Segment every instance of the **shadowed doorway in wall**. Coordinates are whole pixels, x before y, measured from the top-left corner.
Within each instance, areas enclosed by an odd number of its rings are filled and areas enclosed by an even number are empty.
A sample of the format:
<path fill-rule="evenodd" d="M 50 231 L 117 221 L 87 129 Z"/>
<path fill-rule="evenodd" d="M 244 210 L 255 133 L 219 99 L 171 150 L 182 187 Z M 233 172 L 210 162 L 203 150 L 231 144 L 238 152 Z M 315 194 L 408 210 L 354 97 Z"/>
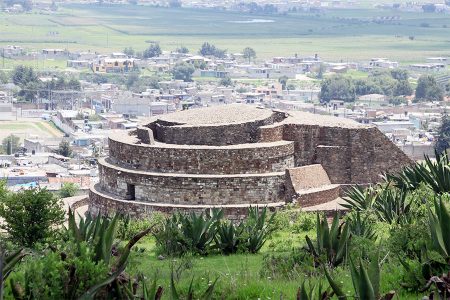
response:
<path fill-rule="evenodd" d="M 133 184 L 127 183 L 127 200 L 135 200 L 135 185 Z"/>

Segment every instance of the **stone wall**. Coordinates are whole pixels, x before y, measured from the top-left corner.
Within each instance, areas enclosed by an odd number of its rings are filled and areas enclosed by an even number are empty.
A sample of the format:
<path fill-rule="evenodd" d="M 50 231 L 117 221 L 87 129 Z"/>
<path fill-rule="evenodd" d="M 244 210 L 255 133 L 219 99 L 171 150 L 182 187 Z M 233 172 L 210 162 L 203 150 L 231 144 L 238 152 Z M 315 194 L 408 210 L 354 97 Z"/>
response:
<path fill-rule="evenodd" d="M 164 172 L 199 174 L 252 174 L 272 172 L 283 172 L 287 168 L 294 167 L 294 146 L 292 142 L 280 141 L 272 143 L 258 144 L 248 144 L 232 146 L 183 146 L 163 144 L 157 145 L 135 144 L 125 143 L 114 138 L 110 138 L 109 143 L 110 158 L 117 163 L 130 168 L 154 172 Z"/>
<path fill-rule="evenodd" d="M 345 146 L 326 146 L 320 145 L 316 147 L 316 155 L 314 163 L 321 164 L 326 171 L 332 183 L 347 183 L 351 181 L 351 163 L 349 147 Z"/>
<path fill-rule="evenodd" d="M 124 169 L 111 164 L 104 160 L 99 160 L 100 187 L 106 191 L 112 191 L 120 198 L 125 199 L 127 192 L 127 184 L 133 184 L 135 188 L 135 197 L 136 201 L 178 204 L 205 204 L 210 205 L 247 203 L 258 204 L 265 204 L 282 201 L 284 197 L 284 172 L 259 174 L 215 175 L 203 175 L 181 174 L 155 173 Z"/>
<path fill-rule="evenodd" d="M 402 167 L 414 163 L 411 159 L 375 127 L 362 130 L 353 130 L 350 136 L 350 150 L 351 180 L 349 183 L 359 183 L 379 182 L 381 178 L 380 175 L 384 172 L 394 172 L 400 170 Z"/>
<path fill-rule="evenodd" d="M 257 142 L 259 138 L 259 127 L 272 124 L 280 121 L 285 117 L 285 113 L 273 113 L 271 117 L 261 120 L 257 120 L 243 123 L 216 125 L 201 125 L 197 126 L 191 125 L 180 125 L 163 123 L 159 120 L 148 125 L 154 132 L 155 139 L 161 142 L 169 144 L 200 145 L 213 145 L 217 146 L 226 145 L 231 145 Z"/>
<path fill-rule="evenodd" d="M 322 164 L 329 176 L 332 183 L 363 183 L 376 182 L 380 181 L 380 174 L 387 170 L 394 172 L 399 170 L 404 166 L 412 163 L 412 160 L 375 127 L 359 128 L 347 128 L 297 124 L 289 124 L 284 127 L 283 136 L 284 140 L 294 141 L 294 154 L 295 166 L 302 166 L 317 163 Z"/>
<path fill-rule="evenodd" d="M 210 205 L 180 205 L 172 204 L 150 203 L 123 200 L 107 193 L 98 190 L 98 186 L 92 186 L 90 190 L 89 199 L 89 212 L 94 215 L 100 214 L 103 215 L 113 215 L 118 212 L 129 215 L 130 217 L 137 218 L 145 218 L 150 216 L 155 212 L 170 214 L 177 212 L 190 212 L 201 213 L 208 209 L 217 208 L 222 209 L 226 217 L 232 220 L 239 220 L 244 218 L 247 216 L 250 205 L 218 205 L 214 206 Z M 265 207 L 272 211 L 283 206 L 285 202 L 279 202 L 267 205 L 259 206 L 260 208 Z"/>

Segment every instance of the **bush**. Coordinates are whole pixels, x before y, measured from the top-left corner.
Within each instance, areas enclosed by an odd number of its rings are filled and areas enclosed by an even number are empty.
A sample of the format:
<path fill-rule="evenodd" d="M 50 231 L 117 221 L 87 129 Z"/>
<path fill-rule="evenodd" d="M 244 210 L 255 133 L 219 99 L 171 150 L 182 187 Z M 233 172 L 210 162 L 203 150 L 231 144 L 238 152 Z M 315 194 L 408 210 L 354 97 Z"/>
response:
<path fill-rule="evenodd" d="M 104 279 L 108 276 L 108 268 L 104 262 L 95 263 L 90 257 L 89 249 L 84 245 L 81 249 L 79 256 L 74 256 L 69 252 L 64 252 L 69 255 L 63 259 L 59 253 L 48 252 L 41 256 L 30 257 L 23 265 L 21 269 L 11 275 L 11 282 L 27 288 L 21 290 L 23 299 L 76 299 L 82 295 L 89 288 L 98 282 L 99 280 Z"/>
<path fill-rule="evenodd" d="M 58 226 L 63 224 L 65 211 L 64 213 L 61 201 L 50 192 L 45 189 L 31 189 L 13 193 L 7 194 L 0 199 L 0 217 L 4 219 L 4 223 L 0 228 L 4 229 L 8 234 L 8 238 L 12 240 L 16 244 L 27 247 L 33 247 L 36 243 L 44 241 L 53 236 Z"/>
<path fill-rule="evenodd" d="M 298 209 L 292 209 L 288 208 L 283 210 L 278 211 L 273 221 L 273 225 L 276 229 L 280 229 L 284 230 L 289 229 L 290 232 L 295 233 L 300 233 L 309 231 L 315 228 L 316 221 L 316 217 L 314 213 L 304 212 Z"/>
<path fill-rule="evenodd" d="M 59 192 L 60 197 L 62 198 L 71 197 L 75 196 L 78 192 L 79 191 L 79 187 L 77 184 L 69 182 L 65 182 L 67 183 L 63 183 Z"/>
<path fill-rule="evenodd" d="M 264 255 L 263 260 L 262 267 L 260 271 L 260 277 L 265 278 L 279 279 L 279 278 L 292 280 L 297 279 L 302 275 L 312 275 L 316 274 L 318 269 L 314 268 L 313 257 L 306 252 L 302 250 L 294 250 L 290 252 L 282 254 L 268 254 Z"/>
<path fill-rule="evenodd" d="M 164 215 L 160 213 L 156 212 L 151 215 L 150 219 L 133 219 L 128 216 L 120 218 L 118 225 L 117 234 L 119 239 L 125 240 L 129 240 L 137 234 L 142 231 L 153 226 L 155 229 L 155 231 L 160 230 L 164 224 Z"/>
<path fill-rule="evenodd" d="M 428 246 L 431 242 L 428 228 L 426 224 L 421 222 L 419 223 L 407 224 L 403 224 L 402 226 L 396 225 L 393 226 L 390 231 L 390 236 L 387 242 L 388 247 L 392 253 L 398 254 L 401 257 L 405 257 L 416 258 L 420 257 L 420 252 Z"/>

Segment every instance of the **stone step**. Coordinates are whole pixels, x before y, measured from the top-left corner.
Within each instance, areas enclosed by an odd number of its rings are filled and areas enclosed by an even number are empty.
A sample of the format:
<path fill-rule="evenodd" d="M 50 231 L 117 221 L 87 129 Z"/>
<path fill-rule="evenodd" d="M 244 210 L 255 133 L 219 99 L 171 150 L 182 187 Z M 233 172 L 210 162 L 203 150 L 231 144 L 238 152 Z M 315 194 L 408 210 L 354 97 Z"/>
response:
<path fill-rule="evenodd" d="M 302 207 L 309 207 L 331 202 L 339 197 L 340 186 L 336 184 L 329 184 L 324 186 L 307 189 L 299 190 L 296 191 L 296 196 L 294 201 Z"/>
<path fill-rule="evenodd" d="M 343 207 L 342 204 L 346 202 L 341 198 L 336 198 L 336 199 L 323 203 L 311 206 L 304 207 L 303 206 L 302 211 L 307 212 L 319 212 L 327 214 L 325 215 L 330 215 L 334 214 L 335 211 L 343 212 L 347 211 L 347 208 Z"/>

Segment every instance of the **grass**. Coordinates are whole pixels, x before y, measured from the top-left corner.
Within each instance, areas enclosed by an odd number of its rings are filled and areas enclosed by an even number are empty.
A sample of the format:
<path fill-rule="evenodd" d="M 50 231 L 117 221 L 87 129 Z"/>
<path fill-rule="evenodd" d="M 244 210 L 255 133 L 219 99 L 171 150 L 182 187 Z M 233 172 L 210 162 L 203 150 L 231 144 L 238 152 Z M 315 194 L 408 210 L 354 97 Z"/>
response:
<path fill-rule="evenodd" d="M 53 138 L 62 137 L 62 132 L 55 127 L 51 125 L 51 123 L 47 121 L 37 119 L 31 122 L 18 120 L 19 121 L 0 121 L 0 140 L 11 134 L 19 136 L 22 140 L 31 136 L 37 136 L 41 138 Z"/>
<path fill-rule="evenodd" d="M 167 258 L 160 260 L 156 251 L 154 239 L 150 237 L 145 239 L 138 244 L 139 248 L 145 250 L 141 252 L 133 252 L 130 262 L 130 269 L 136 270 L 137 274 L 144 274 L 151 282 L 156 274 L 158 278 L 157 284 L 166 288 L 162 299 L 169 299 L 170 278 L 172 270 L 174 270 L 176 284 L 178 291 L 182 294 L 186 294 L 192 279 L 195 291 L 204 291 L 211 282 L 218 278 L 215 290 L 216 298 L 221 299 L 294 299 L 298 288 L 304 280 L 321 281 L 326 288 L 328 284 L 324 277 L 309 277 L 306 272 L 289 279 L 283 278 L 261 276 L 260 272 L 263 267 L 263 260 L 265 255 L 274 254 L 288 254 L 292 247 L 298 249 L 303 248 L 306 235 L 315 236 L 315 230 L 296 234 L 284 229 L 276 232 L 273 237 L 269 240 L 258 254 L 211 255 L 203 257 L 188 255 L 184 258 Z M 400 289 L 400 283 L 402 276 L 402 269 L 398 264 L 384 263 L 382 272 L 381 290 L 386 293 L 393 289 L 396 290 L 397 299 L 419 299 L 423 296 Z M 334 278 L 343 285 L 343 290 L 353 294 L 350 274 L 348 268 L 338 267 L 332 272 Z M 290 246 L 289 240 L 293 242 Z"/>
<path fill-rule="evenodd" d="M 258 15 L 207 9 L 192 9 L 184 8 L 172 9 L 143 6 L 121 5 L 108 6 L 72 4 L 62 6 L 60 10 L 54 14 L 42 13 L 33 13 L 18 15 L 10 15 L 0 12 L 0 45 L 17 44 L 38 51 L 43 48 L 66 48 L 71 51 L 89 50 L 104 52 L 120 51 L 126 47 L 132 46 L 136 50 L 142 51 L 152 42 L 159 42 L 164 50 L 171 50 L 183 45 L 195 53 L 203 42 L 208 41 L 231 52 L 237 52 L 249 45 L 256 50 L 259 59 L 282 55 L 311 55 L 315 53 L 328 60 L 340 61 L 367 60 L 373 57 L 383 56 L 394 60 L 412 62 L 423 61 L 428 56 L 450 56 L 450 50 L 450 21 L 445 15 L 433 14 L 396 12 L 371 8 L 363 9 L 351 9 L 327 10 L 322 13 L 300 13 L 285 15 Z M 39 68 L 64 68 L 63 61 L 37 61 Z M 234 22 L 252 19 L 271 19 L 272 23 L 236 23 Z M 398 20 L 381 23 L 375 23 L 377 17 L 399 16 Z M 420 26 L 426 22 L 428 27 Z M 8 66 L 15 63 L 7 61 Z M 408 38 L 414 35 L 414 41 Z"/>

